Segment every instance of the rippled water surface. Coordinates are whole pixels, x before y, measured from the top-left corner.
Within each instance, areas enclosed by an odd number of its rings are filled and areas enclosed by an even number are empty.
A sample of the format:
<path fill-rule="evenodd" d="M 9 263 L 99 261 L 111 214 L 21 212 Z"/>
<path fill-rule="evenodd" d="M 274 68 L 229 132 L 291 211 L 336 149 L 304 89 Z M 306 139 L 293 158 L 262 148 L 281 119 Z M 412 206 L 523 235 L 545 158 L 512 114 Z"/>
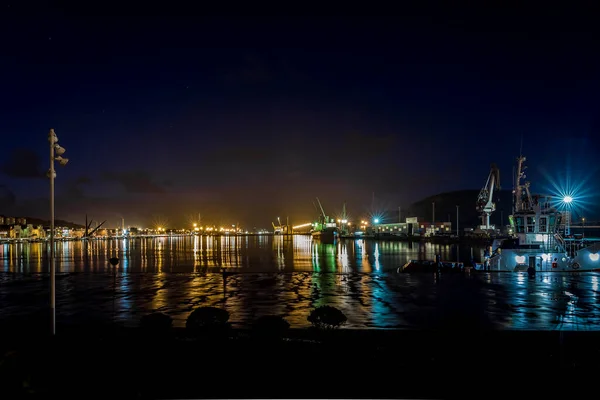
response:
<path fill-rule="evenodd" d="M 275 237 L 211 238 L 166 238 L 91 242 L 87 247 L 80 242 L 67 242 L 58 244 L 57 311 L 59 321 L 70 322 L 113 320 L 132 326 L 137 325 L 141 316 L 155 310 L 173 316 L 176 326 L 184 326 L 186 318 L 195 307 L 208 305 L 226 308 L 231 314 L 231 321 L 237 326 L 246 326 L 260 315 L 273 314 L 283 315 L 294 327 L 307 327 L 306 317 L 314 307 L 327 304 L 340 308 L 348 317 L 348 328 L 403 328 L 474 325 L 504 329 L 599 329 L 598 273 L 541 273 L 533 280 L 520 273 L 482 273 L 461 275 L 395 274 L 395 268 L 411 258 L 432 258 L 438 253 L 450 261 L 460 255 L 471 257 L 471 249 L 458 250 L 451 246 L 400 242 L 348 241 L 327 245 L 312 242 L 310 237 L 298 236 L 293 238 Z M 0 276 L 0 318 L 25 317 L 47 313 L 49 285 L 44 244 L 39 244 L 0 245 L 0 259 L 3 267 Z M 113 255 L 122 260 L 117 270 L 112 270 L 107 261 Z M 224 280 L 219 267 L 235 273 Z M 473 256 L 478 259 L 481 250 L 474 249 Z"/>
<path fill-rule="evenodd" d="M 360 272 L 369 273 L 395 269 L 411 258 L 434 258 L 436 254 L 441 254 L 443 259 L 454 260 L 459 256 L 470 258 L 472 250 L 474 258 L 479 258 L 482 250 L 465 248 L 458 252 L 455 246 L 424 243 L 364 240 L 342 240 L 333 244 L 324 244 L 312 240 L 310 236 L 297 235 L 293 236 L 231 236 L 213 237 L 183 236 L 111 240 L 57 242 L 57 269 L 63 272 L 102 272 L 110 268 L 108 261 L 112 256 L 120 258 L 119 270 L 123 272 L 196 272 L 219 271 L 222 266 L 246 272 L 293 272 L 297 271 L 312 272 Z M 47 266 L 48 243 L 18 243 L 0 245 L 0 267 L 6 272 L 46 272 Z"/>

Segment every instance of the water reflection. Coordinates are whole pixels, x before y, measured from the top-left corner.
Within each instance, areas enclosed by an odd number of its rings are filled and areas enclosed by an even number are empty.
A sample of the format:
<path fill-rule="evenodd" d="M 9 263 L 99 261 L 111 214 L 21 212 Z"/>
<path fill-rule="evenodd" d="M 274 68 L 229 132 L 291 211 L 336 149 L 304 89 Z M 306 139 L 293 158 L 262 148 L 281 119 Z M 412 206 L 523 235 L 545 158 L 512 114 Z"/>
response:
<path fill-rule="evenodd" d="M 117 269 L 104 265 L 101 273 L 78 273 L 61 275 L 57 281 L 57 312 L 61 321 L 81 321 L 93 317 L 97 319 L 115 319 L 129 326 L 138 325 L 140 316 L 155 311 L 163 312 L 173 317 L 175 326 L 185 326 L 185 320 L 192 310 L 200 306 L 225 307 L 231 314 L 231 322 L 238 327 L 247 326 L 259 316 L 269 314 L 281 314 L 295 327 L 307 327 L 306 318 L 312 309 L 321 305 L 332 305 L 339 308 L 347 315 L 349 328 L 466 328 L 489 327 L 511 329 L 539 329 L 600 330 L 600 313 L 597 288 L 600 274 L 541 273 L 534 279 L 526 279 L 526 274 L 504 273 L 482 273 L 467 275 L 442 274 L 438 279 L 432 274 L 365 273 L 360 271 L 341 273 L 346 253 L 351 267 L 354 259 L 364 259 L 356 243 L 348 242 L 332 262 L 341 269 L 318 272 L 310 271 L 282 272 L 275 270 L 265 273 L 251 271 L 230 276 L 224 288 L 222 273 L 206 273 L 132 272 L 132 258 Z M 24 320 L 47 306 L 48 281 L 37 274 L 0 273 L 0 319 L 13 317 Z M 130 243 L 128 248 L 117 246 L 122 256 L 135 253 L 136 245 Z M 322 252 L 312 247 L 304 251 L 319 257 Z M 287 244 L 284 240 L 281 249 L 285 258 Z M 385 260 L 385 252 L 380 250 L 380 259 Z M 324 247 L 325 258 L 330 247 Z M 375 246 L 372 255 L 374 261 Z"/>
<path fill-rule="evenodd" d="M 453 245 L 388 241 L 358 240 L 342 240 L 328 244 L 315 241 L 309 236 L 280 236 L 225 236 L 219 237 L 207 236 L 169 237 L 56 242 L 56 263 L 58 272 L 106 272 L 109 257 L 119 257 L 122 272 L 215 272 L 222 267 L 252 272 L 282 272 L 305 271 L 347 273 L 355 272 L 380 273 L 396 269 L 410 259 L 417 258 L 435 259 L 435 254 L 441 254 L 445 260 L 456 256 L 456 250 Z M 48 243 L 25 243 L 0 244 L 0 270 L 7 272 L 34 273 L 48 271 Z M 461 254 L 471 253 L 463 250 Z M 479 255 L 479 248 L 474 252 Z"/>

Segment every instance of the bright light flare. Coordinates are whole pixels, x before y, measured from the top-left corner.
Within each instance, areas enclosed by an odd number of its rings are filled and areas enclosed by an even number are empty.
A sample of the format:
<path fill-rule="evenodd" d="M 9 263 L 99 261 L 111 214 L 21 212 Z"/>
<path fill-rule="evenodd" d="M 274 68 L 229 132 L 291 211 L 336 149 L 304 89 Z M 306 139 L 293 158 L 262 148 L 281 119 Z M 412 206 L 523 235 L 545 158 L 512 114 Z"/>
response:
<path fill-rule="evenodd" d="M 583 170 L 577 171 L 567 165 L 563 171 L 558 171 L 550 172 L 540 168 L 541 173 L 547 181 L 544 187 L 545 191 L 553 197 L 552 205 L 562 211 L 570 211 L 576 215 L 595 207 L 596 200 L 598 194 L 593 183 L 597 169 L 587 169 L 582 173 Z"/>

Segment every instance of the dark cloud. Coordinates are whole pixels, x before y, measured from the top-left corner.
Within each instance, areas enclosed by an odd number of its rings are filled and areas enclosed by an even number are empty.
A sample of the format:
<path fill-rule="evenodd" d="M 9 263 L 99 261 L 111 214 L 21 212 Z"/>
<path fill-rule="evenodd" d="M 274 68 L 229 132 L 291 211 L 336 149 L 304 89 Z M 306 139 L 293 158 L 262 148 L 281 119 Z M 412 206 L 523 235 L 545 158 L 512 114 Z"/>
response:
<path fill-rule="evenodd" d="M 283 58 L 276 60 L 270 60 L 266 57 L 253 52 L 247 52 L 242 57 L 238 64 L 228 69 L 225 75 L 225 82 L 231 84 L 268 84 L 276 81 L 285 84 L 292 82 L 304 84 L 311 81 L 310 76 L 304 71 L 298 68 L 293 61 Z"/>
<path fill-rule="evenodd" d="M 75 180 L 75 184 L 79 185 L 83 185 L 92 183 L 93 181 L 93 179 L 88 176 L 82 175 Z"/>
<path fill-rule="evenodd" d="M 5 185 L 0 185 L 0 215 L 6 215 L 14 210 L 14 208 L 16 205 L 16 197 L 12 190 Z"/>
<path fill-rule="evenodd" d="M 255 54 L 248 53 L 244 57 L 240 65 L 230 69 L 225 77 L 226 82 L 234 84 L 243 83 L 249 84 L 266 83 L 272 80 L 273 76 L 269 66 L 262 58 Z"/>
<path fill-rule="evenodd" d="M 232 163 L 239 166 L 272 160 L 274 152 L 268 150 L 268 149 L 256 146 L 246 146 L 242 147 L 232 147 L 214 150 L 212 151 L 203 158 L 205 162 L 212 165 L 217 164 L 227 165 Z"/>
<path fill-rule="evenodd" d="M 106 172 L 102 174 L 102 178 L 106 181 L 120 183 L 128 193 L 164 193 L 166 188 L 153 181 L 149 173 L 140 171 L 136 171 L 134 172 Z"/>
<path fill-rule="evenodd" d="M 46 175 L 42 167 L 42 160 L 40 156 L 32 150 L 26 149 L 14 149 L 9 155 L 7 161 L 1 165 L 0 171 L 6 175 L 13 178 L 42 178 Z"/>
<path fill-rule="evenodd" d="M 70 198 L 81 199 L 85 197 L 84 186 L 91 184 L 94 181 L 90 177 L 82 175 L 76 179 L 68 183 L 65 192 Z"/>

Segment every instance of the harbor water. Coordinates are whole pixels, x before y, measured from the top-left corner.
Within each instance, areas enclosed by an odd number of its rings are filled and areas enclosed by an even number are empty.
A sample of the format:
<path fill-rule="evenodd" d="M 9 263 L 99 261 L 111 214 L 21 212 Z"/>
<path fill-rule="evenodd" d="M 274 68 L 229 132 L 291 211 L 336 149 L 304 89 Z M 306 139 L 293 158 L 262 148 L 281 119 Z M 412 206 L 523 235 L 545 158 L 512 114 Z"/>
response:
<path fill-rule="evenodd" d="M 500 329 L 573 330 L 597 330 L 600 326 L 598 307 L 598 273 L 538 273 L 534 280 L 521 273 L 497 273 L 475 272 L 468 274 L 397 274 L 396 269 L 411 259 L 434 259 L 438 253 L 443 260 L 480 261 L 484 249 L 445 244 L 344 239 L 332 244 L 320 244 L 309 236 L 260 236 L 204 237 L 192 236 L 57 242 L 57 318 L 59 324 L 114 322 L 127 326 L 138 326 L 141 316 L 153 312 L 162 312 L 173 317 L 175 326 L 183 327 L 190 312 L 200 306 L 222 307 L 229 310 L 234 327 L 247 327 L 260 315 L 282 315 L 296 328 L 308 327 L 306 318 L 312 309 L 321 305 L 333 305 L 347 314 L 349 328 L 390 328 L 403 329 L 449 327 L 479 327 Z M 49 302 L 48 243 L 13 243 L 0 245 L 0 322 L 19 321 L 47 315 Z M 116 269 L 108 261 L 112 256 L 120 259 Z M 224 278 L 223 270 L 233 273 Z"/>

